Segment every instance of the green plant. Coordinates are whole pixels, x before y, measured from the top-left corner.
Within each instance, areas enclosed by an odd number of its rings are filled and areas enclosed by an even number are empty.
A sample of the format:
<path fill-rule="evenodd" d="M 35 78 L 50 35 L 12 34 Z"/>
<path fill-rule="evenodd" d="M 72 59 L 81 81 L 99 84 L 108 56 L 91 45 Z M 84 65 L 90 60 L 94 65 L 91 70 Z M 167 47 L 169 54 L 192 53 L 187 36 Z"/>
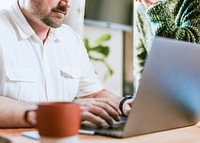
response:
<path fill-rule="evenodd" d="M 110 51 L 108 46 L 104 45 L 104 42 L 109 41 L 111 39 L 111 35 L 109 34 L 105 34 L 101 36 L 92 42 L 89 42 L 88 38 L 84 38 L 84 40 L 83 40 L 87 51 L 90 59 L 94 61 L 101 62 L 106 66 L 107 70 L 105 74 L 104 75 L 104 79 L 105 81 L 108 77 L 113 75 L 113 71 L 109 64 L 107 63 L 106 59 L 108 56 Z"/>

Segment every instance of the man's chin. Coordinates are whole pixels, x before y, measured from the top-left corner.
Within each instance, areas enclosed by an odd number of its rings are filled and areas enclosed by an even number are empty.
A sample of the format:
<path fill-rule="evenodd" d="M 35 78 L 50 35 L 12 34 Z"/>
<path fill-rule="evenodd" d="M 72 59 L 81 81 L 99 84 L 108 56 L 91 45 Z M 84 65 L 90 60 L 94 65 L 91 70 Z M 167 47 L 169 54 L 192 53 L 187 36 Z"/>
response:
<path fill-rule="evenodd" d="M 49 27 L 54 28 L 58 28 L 62 26 L 62 24 L 57 25 L 59 24 L 55 25 L 48 25 Z"/>
<path fill-rule="evenodd" d="M 57 21 L 59 20 L 54 20 L 57 22 L 51 21 L 43 21 L 44 23 L 45 24 L 50 27 L 53 28 L 57 28 L 61 27 L 64 21 L 64 19 L 62 20 Z"/>

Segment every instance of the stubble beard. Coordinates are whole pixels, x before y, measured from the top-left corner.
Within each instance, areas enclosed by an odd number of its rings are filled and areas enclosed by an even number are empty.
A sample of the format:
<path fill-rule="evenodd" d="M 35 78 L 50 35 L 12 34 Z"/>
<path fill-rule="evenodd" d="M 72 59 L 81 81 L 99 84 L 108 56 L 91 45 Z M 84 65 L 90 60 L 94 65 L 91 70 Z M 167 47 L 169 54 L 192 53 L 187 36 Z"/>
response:
<path fill-rule="evenodd" d="M 47 15 L 43 16 L 43 18 L 41 20 L 44 24 L 50 27 L 54 28 L 58 28 L 62 25 L 64 21 L 64 17 L 51 17 L 50 15 Z"/>
<path fill-rule="evenodd" d="M 46 15 L 42 18 L 42 20 L 46 25 L 51 27 L 53 28 L 57 28 L 61 26 L 63 24 L 65 16 L 68 12 L 68 9 L 66 7 L 58 6 L 58 7 L 51 9 L 50 13 Z M 64 14 L 63 16 L 59 15 L 54 15 L 54 16 L 52 15 L 51 17 L 51 13 L 55 13 L 53 12 L 58 11 L 63 13 Z"/>
<path fill-rule="evenodd" d="M 36 4 L 32 6 L 32 11 L 31 13 L 36 16 L 36 17 L 40 19 L 41 22 L 45 24 L 45 25 L 53 28 L 57 28 L 61 26 L 63 24 L 64 20 L 65 17 L 68 12 L 68 10 L 64 7 L 58 7 L 54 8 L 49 11 L 43 10 L 39 11 L 37 7 L 41 7 L 39 5 L 39 3 Z M 58 10 L 66 14 L 62 16 L 63 15 L 58 15 L 54 14 L 55 9 L 56 10 Z"/>

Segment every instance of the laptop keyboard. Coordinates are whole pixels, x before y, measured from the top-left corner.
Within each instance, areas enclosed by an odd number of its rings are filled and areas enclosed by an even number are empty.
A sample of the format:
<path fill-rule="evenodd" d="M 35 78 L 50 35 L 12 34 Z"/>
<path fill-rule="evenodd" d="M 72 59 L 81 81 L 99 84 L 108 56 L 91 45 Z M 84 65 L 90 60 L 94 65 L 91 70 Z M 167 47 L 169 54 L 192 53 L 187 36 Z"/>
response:
<path fill-rule="evenodd" d="M 122 116 L 120 121 L 118 122 L 113 122 L 115 123 L 111 126 L 107 124 L 105 124 L 101 127 L 97 127 L 97 126 L 91 123 L 86 121 L 82 122 L 81 126 L 81 130 L 86 131 L 92 132 L 93 134 L 102 135 L 110 136 L 119 138 L 123 137 L 123 131 L 126 123 L 127 117 Z"/>
<path fill-rule="evenodd" d="M 105 124 L 101 127 L 97 127 L 97 126 L 91 123 L 87 122 L 83 122 L 81 125 L 81 129 L 92 129 L 90 130 L 95 129 L 99 129 L 97 130 L 101 129 L 114 130 L 123 130 L 124 128 L 127 117 L 125 117 L 123 116 L 119 122 L 114 122 L 114 124 L 112 125 Z"/>
<path fill-rule="evenodd" d="M 116 123 L 118 124 L 110 125 L 104 125 L 102 128 L 101 126 L 102 129 L 115 130 L 123 130 L 125 125 L 125 123 Z"/>

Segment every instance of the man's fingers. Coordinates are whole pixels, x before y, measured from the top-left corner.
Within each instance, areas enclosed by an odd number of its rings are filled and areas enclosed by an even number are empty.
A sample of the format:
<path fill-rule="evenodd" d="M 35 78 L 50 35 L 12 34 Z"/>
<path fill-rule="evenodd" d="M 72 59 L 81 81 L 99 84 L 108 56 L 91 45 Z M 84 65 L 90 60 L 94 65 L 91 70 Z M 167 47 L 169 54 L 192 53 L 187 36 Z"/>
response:
<path fill-rule="evenodd" d="M 107 113 L 104 109 L 97 106 L 92 105 L 88 105 L 87 107 L 82 108 L 82 120 L 87 120 L 99 126 L 100 126 L 104 123 L 106 122 L 110 125 L 114 124 L 113 123 L 112 117 Z"/>
<path fill-rule="evenodd" d="M 106 122 L 110 125 L 114 124 L 113 123 L 113 120 L 119 121 L 120 119 L 119 115 L 118 108 L 111 100 L 102 98 L 93 98 L 89 99 L 82 99 L 75 101 L 81 105 L 82 115 L 82 120 L 87 120 L 99 126 L 103 123 L 102 121 Z"/>
<path fill-rule="evenodd" d="M 102 102 L 107 104 L 113 108 L 114 110 L 118 112 L 119 109 L 118 108 L 111 100 L 102 98 L 97 98 L 96 101 L 98 102 Z"/>
<path fill-rule="evenodd" d="M 130 99 L 126 101 L 125 101 L 123 106 L 123 110 L 124 114 L 128 116 L 131 110 L 131 109 L 134 99 Z"/>
<path fill-rule="evenodd" d="M 99 117 L 89 112 L 82 112 L 82 120 L 84 121 L 88 121 L 98 126 L 99 127 L 101 127 L 105 121 Z"/>
<path fill-rule="evenodd" d="M 103 98 L 94 98 L 96 99 L 92 98 L 87 98 L 89 99 L 82 99 L 79 101 L 77 102 L 82 105 L 86 105 L 87 106 L 88 104 L 98 106 L 105 109 L 107 112 L 117 120 L 117 117 L 115 116 L 119 116 L 120 112 L 118 106 L 115 105 L 111 100 Z"/>
<path fill-rule="evenodd" d="M 98 103 L 94 104 L 102 109 L 110 116 L 115 120 L 118 121 L 120 120 L 119 113 L 113 108 L 109 105 L 105 103 L 100 102 L 96 102 Z"/>
<path fill-rule="evenodd" d="M 95 115 L 98 116 L 103 119 L 110 125 L 114 124 L 113 123 L 112 117 L 108 114 L 106 110 L 104 110 L 104 108 L 99 107 L 101 106 L 92 106 L 94 105 L 90 106 L 89 112 L 90 112 Z"/>
<path fill-rule="evenodd" d="M 124 107 L 123 111 L 126 116 L 128 116 L 131 110 L 131 108 L 127 103 Z"/>

